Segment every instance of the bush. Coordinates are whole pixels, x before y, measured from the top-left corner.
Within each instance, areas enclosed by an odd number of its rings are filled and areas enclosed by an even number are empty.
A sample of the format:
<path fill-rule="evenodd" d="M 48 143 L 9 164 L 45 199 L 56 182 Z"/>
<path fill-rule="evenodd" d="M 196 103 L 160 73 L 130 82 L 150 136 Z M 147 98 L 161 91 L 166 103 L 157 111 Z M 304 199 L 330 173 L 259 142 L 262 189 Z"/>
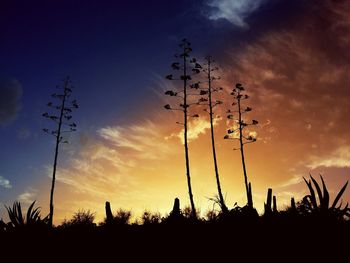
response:
<path fill-rule="evenodd" d="M 110 221 L 107 220 L 107 218 L 105 218 L 103 223 L 100 224 L 102 225 L 128 225 L 130 222 L 132 214 L 131 211 L 126 210 L 122 209 L 119 209 Z"/>
<path fill-rule="evenodd" d="M 160 223 L 162 219 L 160 213 L 156 213 L 152 214 L 151 212 L 147 211 L 145 211 L 142 216 L 141 218 L 143 226 L 144 225 L 154 224 L 158 224 Z"/>
<path fill-rule="evenodd" d="M 64 228 L 71 227 L 93 227 L 97 225 L 94 223 L 95 217 L 95 213 L 90 212 L 90 210 L 84 211 L 86 210 L 80 210 L 74 214 L 72 219 L 68 221 L 66 220 L 65 219 L 61 226 Z"/>

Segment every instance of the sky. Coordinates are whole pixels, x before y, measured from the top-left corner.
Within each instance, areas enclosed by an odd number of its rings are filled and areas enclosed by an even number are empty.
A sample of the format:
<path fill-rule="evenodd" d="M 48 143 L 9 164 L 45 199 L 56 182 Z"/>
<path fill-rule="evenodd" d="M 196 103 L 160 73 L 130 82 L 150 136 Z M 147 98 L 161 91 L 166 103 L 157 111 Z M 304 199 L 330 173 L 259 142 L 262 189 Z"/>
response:
<path fill-rule="evenodd" d="M 280 210 L 287 206 L 291 197 L 301 198 L 308 192 L 302 177 L 323 175 L 332 198 L 350 176 L 349 106 L 350 90 L 350 3 L 345 0 L 218 0 L 141 1 L 83 1 L 3 0 L 0 4 L 0 216 L 6 218 L 5 205 L 11 205 L 16 199 L 27 205 L 36 199 L 44 214 L 48 212 L 55 141 L 41 130 L 52 125 L 42 117 L 51 95 L 66 76 L 70 76 L 74 87 L 73 95 L 78 101 L 80 107 L 73 115 L 79 131 L 69 135 L 69 144 L 60 148 L 55 199 L 55 223 L 59 223 L 81 209 L 94 211 L 98 220 L 104 219 L 104 201 L 110 201 L 113 209 L 130 209 L 136 216 L 147 210 L 164 213 L 170 212 L 175 196 L 180 198 L 182 208 L 189 204 L 186 181 L 181 127 L 175 123 L 182 120 L 180 114 L 164 110 L 164 104 L 176 102 L 163 94 L 165 90 L 177 88 L 177 84 L 164 78 L 172 72 L 171 67 L 180 40 L 185 37 L 192 43 L 194 56 L 200 61 L 207 55 L 213 56 L 219 68 L 220 82 L 216 83 L 225 89 L 218 97 L 225 103 L 217 107 L 215 125 L 219 170 L 224 195 L 228 206 L 245 205 L 244 184 L 239 152 L 232 149 L 238 146 L 223 138 L 230 125 L 225 114 L 233 101 L 229 94 L 236 82 L 242 83 L 250 96 L 246 104 L 254 109 L 248 117 L 259 120 L 259 125 L 250 131 L 257 135 L 257 142 L 246 147 L 248 177 L 252 184 L 255 205 L 261 213 L 268 188 L 273 188 Z M 210 199 L 216 195 L 216 189 L 210 141 L 208 116 L 200 109 L 192 108 L 191 112 L 200 114 L 199 118 L 191 119 L 189 126 L 189 149 L 194 199 L 202 213 L 214 206 Z M 343 195 L 343 202 L 350 201 L 350 189 Z"/>

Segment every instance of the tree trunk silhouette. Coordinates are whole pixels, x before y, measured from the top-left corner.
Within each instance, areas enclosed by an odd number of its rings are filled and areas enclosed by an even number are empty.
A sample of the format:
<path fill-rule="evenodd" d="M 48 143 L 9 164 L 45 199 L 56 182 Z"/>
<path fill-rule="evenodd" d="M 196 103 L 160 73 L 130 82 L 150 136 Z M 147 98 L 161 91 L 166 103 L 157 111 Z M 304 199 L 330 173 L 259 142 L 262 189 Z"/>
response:
<path fill-rule="evenodd" d="M 185 151 L 186 171 L 187 182 L 188 186 L 189 196 L 191 207 L 191 213 L 193 218 L 196 218 L 196 211 L 193 196 L 191 182 L 190 170 L 190 166 L 188 148 L 188 138 L 187 134 L 188 128 L 188 115 L 187 94 L 187 60 L 185 55 L 183 58 L 183 63 L 184 69 L 183 67 L 184 84 L 183 88 L 184 98 L 184 145 Z M 184 47 L 184 54 L 186 51 L 186 47 Z"/>
<path fill-rule="evenodd" d="M 172 63 L 171 66 L 173 70 L 180 70 L 181 74 L 179 77 L 174 79 L 172 74 L 166 76 L 166 79 L 173 80 L 181 80 L 183 85 L 182 90 L 178 92 L 177 91 L 169 90 L 165 92 L 165 95 L 181 98 L 181 102 L 178 107 L 173 108 L 169 103 L 163 107 L 168 110 L 177 110 L 183 112 L 183 123 L 177 122 L 175 123 L 183 125 L 183 140 L 185 155 L 185 160 L 186 176 L 189 196 L 191 208 L 191 217 L 196 218 L 197 213 L 196 212 L 193 195 L 191 182 L 190 165 L 188 145 L 188 121 L 189 117 L 199 117 L 199 115 L 197 114 L 190 116 L 188 111 L 190 106 L 198 103 L 188 103 L 188 96 L 195 95 L 188 93 L 188 81 L 192 80 L 191 75 L 200 73 L 199 69 L 194 67 L 198 67 L 195 58 L 191 58 L 190 54 L 191 50 L 192 52 L 191 43 L 184 38 L 179 46 L 182 48 L 181 54 L 175 54 L 175 58 L 182 58 L 180 61 Z M 192 88 L 199 83 L 193 84 L 189 86 Z M 193 63 L 195 66 L 190 65 Z"/>
<path fill-rule="evenodd" d="M 61 140 L 61 132 L 63 117 L 64 115 L 65 103 L 67 95 L 66 89 L 68 86 L 69 79 L 68 76 L 65 80 L 64 85 L 64 94 L 60 110 L 60 114 L 59 118 L 57 134 L 55 152 L 53 168 L 52 182 L 50 194 L 50 207 L 49 222 L 49 226 L 51 226 L 52 228 L 53 223 L 54 207 L 53 203 L 54 199 L 54 194 L 56 175 L 56 171 L 58 156 L 59 145 Z"/>
<path fill-rule="evenodd" d="M 243 125 L 241 107 L 241 102 L 240 98 L 238 98 L 238 102 L 239 126 L 239 136 L 240 146 L 241 158 L 244 176 L 245 185 L 247 197 L 247 203 L 248 207 L 253 208 L 253 202 L 251 190 L 251 187 L 249 187 L 248 182 L 246 167 L 245 160 L 244 152 L 243 133 Z"/>
<path fill-rule="evenodd" d="M 218 169 L 216 153 L 215 142 L 214 128 L 213 121 L 213 113 L 212 96 L 211 77 L 212 79 L 211 72 L 211 60 L 209 56 L 208 59 L 208 87 L 209 107 L 210 124 L 211 134 L 211 140 L 213 157 L 215 173 L 216 180 L 218 192 L 218 195 L 220 203 L 221 208 L 224 213 L 228 212 L 228 209 L 225 203 L 222 193 L 220 179 Z"/>

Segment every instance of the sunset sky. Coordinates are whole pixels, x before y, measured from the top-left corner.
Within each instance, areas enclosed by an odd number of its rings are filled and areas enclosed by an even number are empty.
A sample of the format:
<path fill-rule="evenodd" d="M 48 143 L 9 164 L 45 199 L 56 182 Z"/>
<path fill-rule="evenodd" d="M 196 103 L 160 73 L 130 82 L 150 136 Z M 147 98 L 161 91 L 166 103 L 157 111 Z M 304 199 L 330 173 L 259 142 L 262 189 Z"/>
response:
<path fill-rule="evenodd" d="M 114 211 L 119 208 L 130 209 L 136 216 L 146 210 L 158 211 L 164 214 L 170 211 L 175 197 L 180 197 L 182 207 L 189 204 L 186 179 L 181 127 L 174 122 L 183 120 L 178 113 L 167 111 L 162 106 L 175 101 L 163 95 L 165 90 L 176 88 L 177 83 L 164 79 L 166 75 L 172 73 L 171 66 L 180 41 L 184 36 L 192 43 L 194 56 L 199 60 L 211 54 L 220 68 L 218 72 L 222 79 L 215 84 L 224 88 L 224 92 L 217 97 L 225 102 L 216 109 L 217 117 L 215 125 L 219 171 L 227 204 L 231 209 L 236 201 L 241 206 L 246 204 L 240 156 L 235 142 L 222 139 L 230 126 L 225 113 L 232 103 L 229 93 L 237 82 L 242 83 L 251 97 L 245 102 L 254 109 L 247 117 L 259 120 L 259 125 L 252 130 L 256 132 L 258 141 L 246 147 L 248 177 L 252 184 L 255 205 L 261 213 L 268 188 L 273 188 L 280 210 L 287 206 L 291 197 L 299 199 L 308 192 L 302 177 L 323 175 L 330 191 L 331 199 L 350 176 L 350 2 L 346 0 L 220 0 L 136 1 L 84 1 L 4 0 L 0 4 L 0 216 L 7 219 L 4 205 L 11 205 L 16 199 L 26 205 L 36 200 L 45 215 L 48 211 L 55 140 L 41 131 L 50 125 L 41 115 L 46 111 L 50 96 L 66 75 L 71 77 L 74 88 L 73 94 L 81 107 L 73 114 L 79 130 L 69 137 L 70 144 L 60 148 L 55 200 L 55 223 L 59 223 L 80 209 L 95 211 L 98 220 L 104 219 L 104 201 L 110 201 Z M 189 127 L 189 145 L 194 201 L 202 213 L 214 206 L 210 199 L 216 195 L 216 188 L 209 133 L 208 117 L 202 109 L 192 108 L 191 112 L 200 114 L 200 118 L 191 120 Z M 343 203 L 350 200 L 350 188 L 343 195 Z"/>

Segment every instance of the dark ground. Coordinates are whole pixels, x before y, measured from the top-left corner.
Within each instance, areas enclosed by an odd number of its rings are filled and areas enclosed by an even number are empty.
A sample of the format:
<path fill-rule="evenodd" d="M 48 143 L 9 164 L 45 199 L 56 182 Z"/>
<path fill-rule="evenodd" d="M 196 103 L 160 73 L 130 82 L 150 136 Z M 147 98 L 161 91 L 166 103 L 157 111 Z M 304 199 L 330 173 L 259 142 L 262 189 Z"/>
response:
<path fill-rule="evenodd" d="M 235 224 L 201 223 L 140 225 L 130 225 L 72 228 L 66 229 L 56 228 L 52 230 L 20 229 L 0 234 L 1 252 L 3 259 L 9 257 L 9 261 L 0 262 L 18 262 L 22 259 L 31 262 L 39 261 L 48 262 L 103 262 L 107 260 L 111 262 L 215 262 L 223 261 L 232 262 L 349 262 L 350 254 L 350 222 L 274 222 L 259 221 L 241 222 Z"/>

